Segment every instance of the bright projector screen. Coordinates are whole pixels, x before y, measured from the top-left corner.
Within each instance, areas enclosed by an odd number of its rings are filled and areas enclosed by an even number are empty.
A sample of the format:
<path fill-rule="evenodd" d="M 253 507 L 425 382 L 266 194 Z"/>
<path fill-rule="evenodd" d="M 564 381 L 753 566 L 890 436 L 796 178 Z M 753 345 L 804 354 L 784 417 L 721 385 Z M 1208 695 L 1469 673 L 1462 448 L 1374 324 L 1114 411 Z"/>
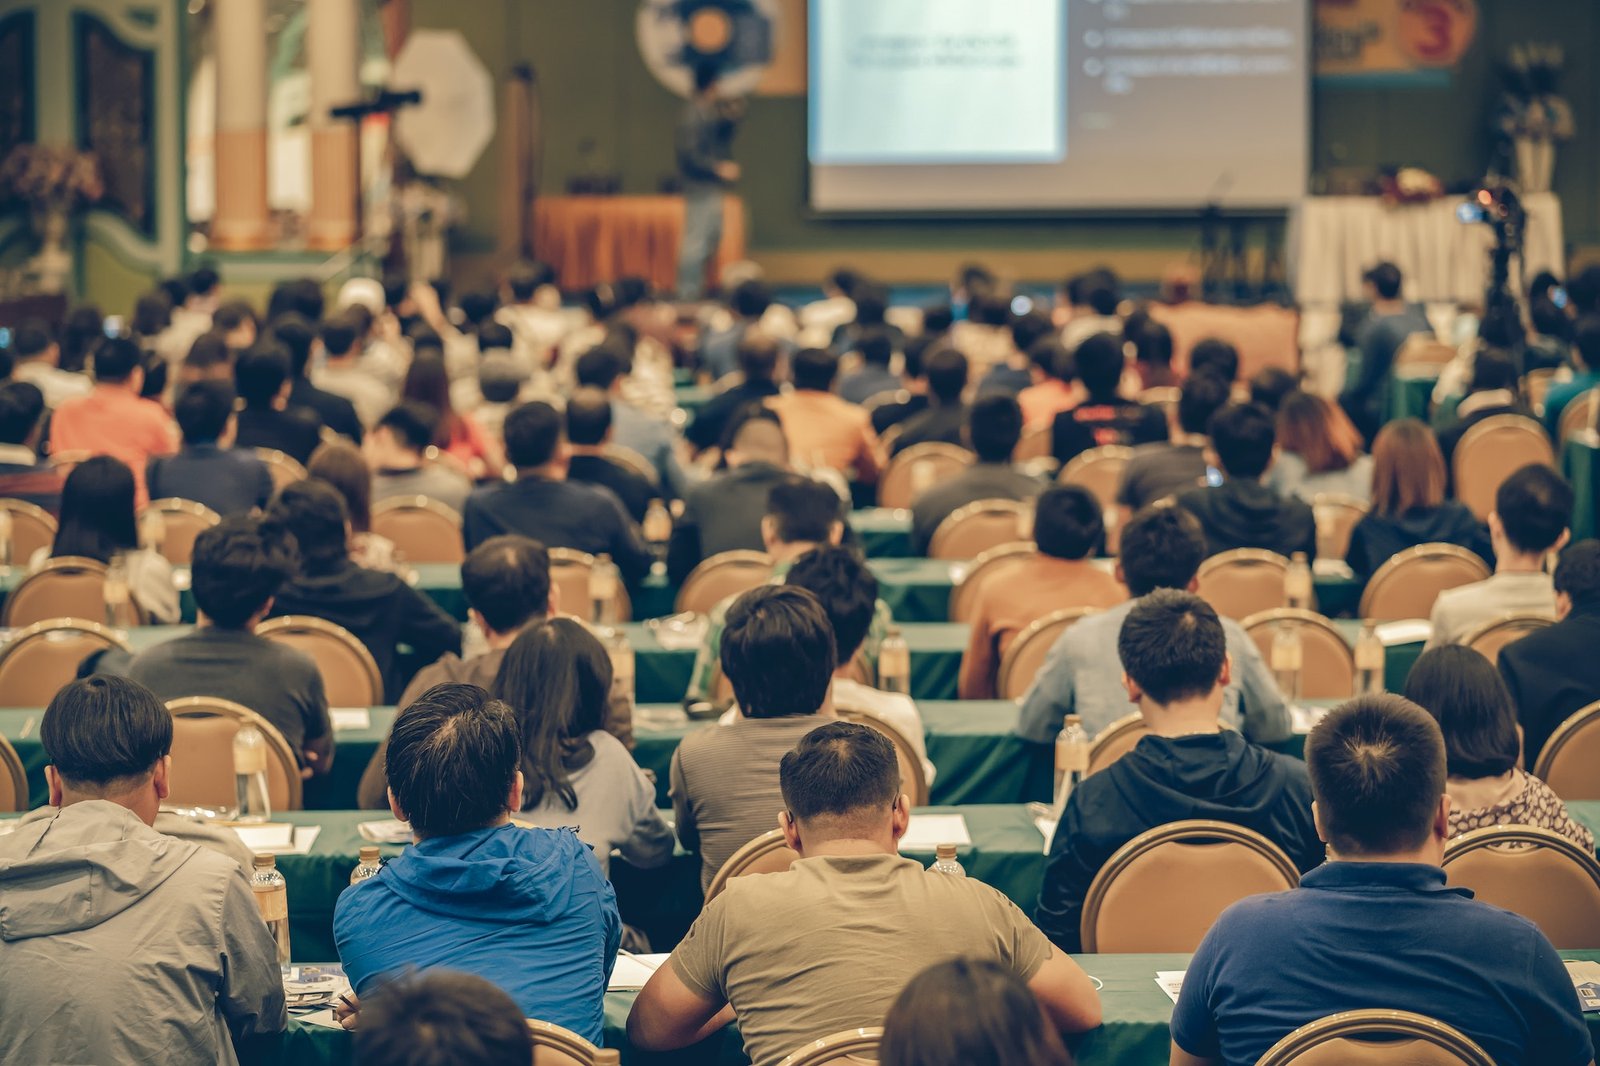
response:
<path fill-rule="evenodd" d="M 980 212 L 1285 206 L 1305 194 L 1308 162 L 1308 0 L 810 0 L 809 199 L 817 212 Z"/>

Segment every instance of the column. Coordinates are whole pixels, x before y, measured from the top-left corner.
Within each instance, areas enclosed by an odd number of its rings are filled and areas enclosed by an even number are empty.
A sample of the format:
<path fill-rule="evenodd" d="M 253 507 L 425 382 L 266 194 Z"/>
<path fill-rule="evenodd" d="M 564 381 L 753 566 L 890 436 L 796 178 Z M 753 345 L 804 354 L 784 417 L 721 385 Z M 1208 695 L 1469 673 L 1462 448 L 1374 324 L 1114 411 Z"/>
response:
<path fill-rule="evenodd" d="M 245 250 L 261 248 L 268 244 L 269 228 L 267 201 L 267 113 L 266 0 L 217 0 L 213 5 L 217 69 L 216 134 L 214 143 L 216 186 L 215 210 L 212 225 L 212 245 L 219 250 Z"/>
<path fill-rule="evenodd" d="M 308 122 L 312 173 L 312 204 L 308 226 L 308 245 L 314 249 L 333 251 L 345 248 L 354 240 L 357 229 L 356 211 L 358 130 L 354 122 L 329 118 L 330 108 L 355 102 L 361 95 L 359 80 L 360 18 L 357 0 L 307 0 L 308 26 L 305 39 L 310 86 Z"/>

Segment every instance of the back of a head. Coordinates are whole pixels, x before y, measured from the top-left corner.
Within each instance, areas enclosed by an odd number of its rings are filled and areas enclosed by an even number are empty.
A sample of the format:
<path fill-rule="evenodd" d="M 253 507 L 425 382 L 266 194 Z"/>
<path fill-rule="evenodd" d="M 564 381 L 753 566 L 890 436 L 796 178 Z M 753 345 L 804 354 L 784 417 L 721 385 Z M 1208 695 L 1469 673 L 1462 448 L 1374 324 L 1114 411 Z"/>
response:
<path fill-rule="evenodd" d="M 1100 333 L 1085 339 L 1074 349 L 1073 356 L 1076 375 L 1087 390 L 1091 400 L 1104 402 L 1115 399 L 1118 386 L 1122 378 L 1125 362 L 1121 344 L 1117 337 L 1109 333 Z"/>
<path fill-rule="evenodd" d="M 556 280 L 554 271 L 547 263 L 524 261 L 513 265 L 507 276 L 507 286 L 514 300 L 520 303 L 530 302 L 541 287 L 547 285 L 553 285 Z"/>
<path fill-rule="evenodd" d="M 1519 367 L 1511 354 L 1501 349 L 1487 349 L 1477 353 L 1468 392 L 1473 393 L 1497 390 L 1516 390 L 1519 385 Z"/>
<path fill-rule="evenodd" d="M 1209 430 L 1212 419 L 1230 400 L 1230 385 L 1215 373 L 1206 370 L 1191 374 L 1182 386 L 1177 407 L 1177 418 L 1181 431 L 1188 434 L 1205 435 Z"/>
<path fill-rule="evenodd" d="M 1445 645 L 1425 651 L 1416 662 L 1405 683 L 1405 697 L 1429 713 L 1438 722 L 1444 738 L 1448 776 L 1474 780 L 1502 775 L 1520 763 L 1521 740 L 1517 725 L 1517 710 L 1496 666 L 1477 651 L 1463 645 Z"/>
<path fill-rule="evenodd" d="M 1055 336 L 1057 332 L 1049 315 L 1039 310 L 1031 310 L 1026 313 L 1015 317 L 1010 324 L 1013 342 L 1017 350 L 1030 355 L 1035 346 Z"/>
<path fill-rule="evenodd" d="M 889 824 L 891 810 L 901 794 L 901 776 L 893 743 L 881 732 L 865 725 L 838 720 L 809 731 L 780 762 L 780 783 L 785 807 L 790 816 L 810 830 L 821 829 L 824 836 L 870 836 Z"/>
<path fill-rule="evenodd" d="M 286 485 L 278 494 L 269 508 L 268 517 L 281 524 L 293 537 L 298 547 L 303 567 L 308 572 L 326 572 L 348 557 L 347 533 L 348 511 L 343 496 L 327 482 L 312 478 Z"/>
<path fill-rule="evenodd" d="M 1008 325 L 1010 321 L 1010 299 L 1002 292 L 989 288 L 972 289 L 972 296 L 968 308 L 968 320 L 975 324 L 997 328 Z"/>
<path fill-rule="evenodd" d="M 1575 354 L 1585 367 L 1592 370 L 1600 369 L 1600 312 L 1579 319 L 1574 327 L 1573 345 Z"/>
<path fill-rule="evenodd" d="M 401 399 L 421 402 L 430 406 L 440 413 L 441 419 L 448 418 L 453 410 L 450 395 L 450 377 L 443 353 L 419 349 L 415 353 L 405 375 L 400 394 Z"/>
<path fill-rule="evenodd" d="M 1163 706 L 1209 695 L 1217 687 L 1227 655 L 1226 636 L 1220 620 L 1210 604 L 1191 593 L 1174 589 L 1159 589 L 1139 599 L 1123 623 L 1117 644 L 1123 670 L 1153 703 Z"/>
<path fill-rule="evenodd" d="M 1023 427 L 1022 413 L 1016 398 L 1004 393 L 983 396 L 974 401 L 968 412 L 967 432 L 972 448 L 980 462 L 1000 464 L 1009 463 L 1020 439 Z"/>
<path fill-rule="evenodd" d="M 188 445 L 214 444 L 222 434 L 233 412 L 235 396 L 232 387 L 224 381 L 202 380 L 187 386 L 180 394 L 174 407 L 174 416 L 180 428 L 184 443 Z"/>
<path fill-rule="evenodd" d="M 1361 454 L 1363 440 L 1358 430 L 1340 407 L 1324 396 L 1296 390 L 1283 400 L 1275 419 L 1277 445 L 1284 452 L 1299 455 L 1311 475 L 1348 469 Z"/>
<path fill-rule="evenodd" d="M 327 355 L 331 357 L 341 357 L 349 354 L 356 344 L 362 331 L 354 316 L 347 311 L 343 311 L 322 323 L 320 329 L 320 337 Z"/>
<path fill-rule="evenodd" d="M 523 802 L 525 809 L 555 800 L 568 810 L 575 810 L 578 802 L 568 768 L 583 765 L 594 750 L 587 736 L 604 728 L 608 716 L 609 694 L 614 676 L 611 661 L 601 640 L 580 620 L 565 616 L 535 620 L 523 628 L 506 650 L 490 687 L 491 694 L 511 708 L 518 724 L 521 766 L 524 777 Z"/>
<path fill-rule="evenodd" d="M 1573 310 L 1579 318 L 1589 315 L 1600 313 L 1600 264 L 1590 264 L 1568 280 L 1567 289 Z"/>
<path fill-rule="evenodd" d="M 811 591 L 821 604 L 834 632 L 837 662 L 842 665 L 850 661 L 864 642 L 875 614 L 878 594 L 878 582 L 861 557 L 851 549 L 825 545 L 807 552 L 795 561 L 785 578 L 785 584 Z"/>
<path fill-rule="evenodd" d="M 1254 479 L 1261 477 L 1271 464 L 1276 436 L 1275 422 L 1270 413 L 1251 404 L 1236 404 L 1224 408 L 1213 417 L 1209 429 L 1212 446 L 1225 473 L 1231 478 Z"/>
<path fill-rule="evenodd" d="M 436 968 L 387 981 L 377 992 L 362 999 L 361 1025 L 355 1036 L 355 1060 L 358 1066 L 527 1066 L 533 1059 L 532 1035 L 520 1008 L 507 993 L 481 977 Z"/>
<path fill-rule="evenodd" d="M 461 567 L 462 589 L 469 605 L 479 612 L 491 631 L 502 634 L 514 631 L 535 617 L 543 616 L 549 609 L 551 584 L 549 551 L 542 543 L 524 536 L 510 534 L 488 538 L 468 554 Z"/>
<path fill-rule="evenodd" d="M 1573 321 L 1562 308 L 1558 307 L 1548 298 L 1538 297 L 1531 302 L 1529 315 L 1533 330 L 1542 336 L 1570 343 L 1573 335 Z"/>
<path fill-rule="evenodd" d="M 1149 366 L 1170 366 L 1174 350 L 1174 343 L 1170 330 L 1160 322 L 1147 318 L 1137 330 L 1132 332 L 1136 361 Z"/>
<path fill-rule="evenodd" d="M 173 733 L 172 716 L 153 692 L 131 679 L 113 675 L 96 675 L 66 684 L 52 698 L 41 720 L 40 739 L 48 760 L 69 787 L 78 792 L 116 796 L 132 790 L 171 749 Z"/>
<path fill-rule="evenodd" d="M 1138 512 L 1122 530 L 1119 547 L 1119 564 L 1126 584 L 1132 596 L 1141 598 L 1157 589 L 1188 589 L 1206 555 L 1206 543 L 1203 530 L 1198 521 L 1189 511 L 1176 506 L 1152 505 Z"/>
<path fill-rule="evenodd" d="M 1363 274 L 1363 280 L 1372 285 L 1378 298 L 1384 300 L 1394 300 L 1399 298 L 1402 288 L 1402 275 L 1400 270 L 1393 262 L 1381 261 L 1370 268 Z"/>
<path fill-rule="evenodd" d="M 1231 385 L 1238 377 L 1240 360 L 1237 350 L 1230 342 L 1216 338 L 1207 338 L 1196 343 L 1190 351 L 1190 373 L 1196 373 L 1205 369 L 1209 369 Z"/>
<path fill-rule="evenodd" d="M 884 369 L 888 368 L 893 359 L 894 347 L 893 340 L 885 327 L 870 327 L 862 331 L 855 346 L 864 364 Z"/>
<path fill-rule="evenodd" d="M 387 430 L 395 442 L 403 448 L 420 456 L 432 443 L 437 433 L 438 413 L 428 405 L 408 400 L 387 411 L 374 426 L 374 430 Z"/>
<path fill-rule="evenodd" d="M 743 319 L 753 320 L 761 318 L 773 302 L 772 292 L 765 282 L 758 279 L 749 279 L 738 284 L 730 294 L 729 307 Z"/>
<path fill-rule="evenodd" d="M 855 322 L 862 326 L 875 326 L 884 324 L 889 306 L 890 296 L 888 287 L 876 281 L 863 281 L 854 288 L 853 297 L 856 309 Z"/>
<path fill-rule="evenodd" d="M 1541 464 L 1529 464 L 1516 471 L 1501 484 L 1496 492 L 1495 511 L 1512 547 L 1523 553 L 1542 553 L 1553 549 L 1569 525 L 1573 509 L 1574 495 L 1570 486 L 1557 471 Z"/>
<path fill-rule="evenodd" d="M 567 438 L 575 446 L 597 446 L 603 443 L 612 426 L 612 410 L 608 394 L 601 390 L 590 387 L 582 387 L 575 391 L 567 404 L 565 412 Z"/>
<path fill-rule="evenodd" d="M 214 266 L 204 264 L 191 271 L 186 280 L 188 289 L 193 296 L 206 297 L 214 294 L 220 284 L 221 279 L 220 274 Z"/>
<path fill-rule="evenodd" d="M 790 373 L 795 389 L 824 392 L 831 390 L 838 368 L 838 359 L 827 350 L 816 348 L 805 348 L 795 353 L 790 360 Z"/>
<path fill-rule="evenodd" d="M 1329 845 L 1337 854 L 1379 856 L 1408 852 L 1420 847 L 1429 839 L 1446 781 L 1446 752 L 1440 727 L 1428 713 L 1405 698 L 1390 693 L 1359 697 L 1331 711 L 1313 728 L 1306 741 L 1305 755 L 1321 828 L 1326 832 Z"/>
<path fill-rule="evenodd" d="M 198 376 L 207 377 L 215 375 L 219 370 L 226 369 L 226 377 L 232 378 L 231 368 L 232 356 L 224 337 L 220 332 L 212 331 L 197 337 L 192 343 L 182 362 L 182 367 Z"/>
<path fill-rule="evenodd" d="M 736 351 L 737 364 L 747 383 L 770 382 L 775 378 L 779 356 L 779 348 L 775 339 L 753 329 L 747 331 L 738 344 Z"/>
<path fill-rule="evenodd" d="M 136 483 L 130 468 L 116 457 L 100 455 L 78 463 L 67 476 L 62 488 L 58 528 L 52 550 L 52 556 L 83 556 L 107 563 L 115 552 L 134 549 L 138 544 L 135 520 Z"/>
<path fill-rule="evenodd" d="M 508 801 L 519 765 L 519 743 L 516 719 L 511 709 L 478 686 L 467 684 L 444 684 L 432 687 L 399 713 L 392 726 L 385 764 L 388 786 L 415 833 L 422 837 L 450 836 L 489 827 L 508 812 Z"/>
<path fill-rule="evenodd" d="M 213 327 L 221 332 L 228 333 L 241 328 L 248 323 L 254 326 L 257 320 L 255 310 L 247 301 L 234 300 L 221 304 L 213 315 Z"/>
<path fill-rule="evenodd" d="M 1600 607 L 1600 541 L 1586 539 L 1567 548 L 1561 555 L 1553 576 L 1555 591 L 1568 597 L 1574 610 L 1591 611 Z"/>
<path fill-rule="evenodd" d="M 271 334 L 289 352 L 292 373 L 296 378 L 305 376 L 314 343 L 317 338 L 317 330 L 309 320 L 297 313 L 290 312 L 274 319 L 269 328 Z"/>
<path fill-rule="evenodd" d="M 509 327 L 494 321 L 483 322 L 479 327 L 477 336 L 480 355 L 496 351 L 509 351 L 514 347 L 515 338 Z"/>
<path fill-rule="evenodd" d="M 580 355 L 573 366 L 577 385 L 609 390 L 615 381 L 628 372 L 628 360 L 610 344 L 601 344 Z"/>
<path fill-rule="evenodd" d="M 1120 303 L 1120 293 L 1103 279 L 1097 279 L 1088 289 L 1085 295 L 1086 302 L 1097 315 L 1108 317 L 1115 315 Z"/>
<path fill-rule="evenodd" d="M 7 381 L 0 385 L 0 444 L 15 445 L 24 445 L 39 425 L 45 410 L 44 398 L 40 389 L 31 383 L 18 381 Z"/>
<path fill-rule="evenodd" d="M 759 587 L 741 595 L 728 610 L 720 650 L 720 666 L 731 684 L 742 714 L 752 718 L 772 718 L 815 714 L 825 701 L 837 662 L 833 629 L 818 599 L 807 590 L 789 585 Z"/>
<path fill-rule="evenodd" d="M 125 383 L 141 364 L 142 353 L 137 343 L 126 338 L 107 339 L 95 349 L 92 359 L 93 374 L 96 381 L 107 383 Z"/>
<path fill-rule="evenodd" d="M 1444 458 L 1436 438 L 1426 424 L 1414 417 L 1390 422 L 1381 429 L 1373 444 L 1373 482 L 1372 509 L 1376 515 L 1397 517 L 1418 509 L 1438 507 L 1444 499 L 1447 482 Z"/>
<path fill-rule="evenodd" d="M 562 435 L 562 416 L 548 403 L 536 401 L 516 407 L 506 415 L 503 430 L 508 461 L 517 469 L 531 469 L 545 465 L 555 457 Z"/>
<path fill-rule="evenodd" d="M 952 406 L 958 404 L 968 382 L 969 364 L 965 355 L 950 345 L 939 345 L 926 355 L 923 362 L 923 370 L 930 392 L 941 406 Z"/>
<path fill-rule="evenodd" d="M 994 961 L 958 957 L 934 964 L 912 978 L 889 1008 L 878 1053 L 879 1066 L 1069 1066 L 1073 1062 L 1057 1031 L 1026 984 L 1008 968 Z"/>
<path fill-rule="evenodd" d="M 305 465 L 309 478 L 321 480 L 334 488 L 345 502 L 348 516 L 353 532 L 369 533 L 371 526 L 373 475 L 360 448 L 346 439 L 335 439 L 319 446 Z"/>
<path fill-rule="evenodd" d="M 1056 485 L 1046 490 L 1036 499 L 1033 526 L 1035 543 L 1040 552 L 1051 557 L 1070 560 L 1081 560 L 1090 556 L 1101 544 L 1104 532 L 1104 520 L 1100 503 L 1094 495 L 1079 485 Z"/>
<path fill-rule="evenodd" d="M 1053 336 L 1037 342 L 1025 351 L 1032 365 L 1046 376 L 1070 382 L 1076 374 L 1070 352 Z"/>
<path fill-rule="evenodd" d="M 498 297 L 493 291 L 479 290 L 463 294 L 458 305 L 466 321 L 471 327 L 476 328 L 491 319 L 498 305 Z"/>
<path fill-rule="evenodd" d="M 276 341 L 262 341 L 240 354 L 235 365 L 235 384 L 238 394 L 248 409 L 263 409 L 268 408 L 290 377 L 290 360 L 287 350 Z"/>
<path fill-rule="evenodd" d="M 11 351 L 16 360 L 23 361 L 44 354 L 54 342 L 48 326 L 40 319 L 28 319 L 15 328 L 11 343 Z"/>
<path fill-rule="evenodd" d="M 782 544 L 809 543 L 824 543 L 830 540 L 834 528 L 843 520 L 841 499 L 828 484 L 799 475 L 791 475 L 773 486 L 768 495 L 766 515 L 773 520 L 775 538 Z"/>
<path fill-rule="evenodd" d="M 173 302 L 165 292 L 159 288 L 140 296 L 136 299 L 129 323 L 130 330 L 133 335 L 143 338 L 151 338 L 162 332 L 170 325 Z"/>
<path fill-rule="evenodd" d="M 191 564 L 191 589 L 200 612 L 213 624 L 224 629 L 239 629 L 264 606 L 298 570 L 299 558 L 297 541 L 279 521 L 235 515 L 200 533 L 194 543 Z"/>
<path fill-rule="evenodd" d="M 1295 374 L 1281 367 L 1265 367 L 1250 378 L 1249 386 L 1251 402 L 1272 411 L 1277 411 L 1286 397 L 1300 388 L 1299 380 Z"/>

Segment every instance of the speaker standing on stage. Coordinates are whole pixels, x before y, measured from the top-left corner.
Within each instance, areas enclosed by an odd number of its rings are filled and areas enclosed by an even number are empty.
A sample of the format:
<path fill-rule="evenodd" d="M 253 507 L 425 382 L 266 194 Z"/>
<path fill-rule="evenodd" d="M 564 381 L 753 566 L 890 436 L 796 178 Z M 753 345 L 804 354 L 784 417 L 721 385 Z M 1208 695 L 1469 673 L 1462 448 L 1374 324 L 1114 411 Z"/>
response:
<path fill-rule="evenodd" d="M 720 73 L 715 66 L 701 65 L 694 69 L 694 95 L 685 110 L 677 132 L 677 161 L 683 185 L 685 216 L 677 283 L 679 299 L 697 299 L 703 294 L 706 266 L 720 244 L 723 226 L 723 194 L 740 177 L 740 165 L 730 160 L 732 139 L 742 108 L 737 101 L 725 99 L 720 93 Z"/>

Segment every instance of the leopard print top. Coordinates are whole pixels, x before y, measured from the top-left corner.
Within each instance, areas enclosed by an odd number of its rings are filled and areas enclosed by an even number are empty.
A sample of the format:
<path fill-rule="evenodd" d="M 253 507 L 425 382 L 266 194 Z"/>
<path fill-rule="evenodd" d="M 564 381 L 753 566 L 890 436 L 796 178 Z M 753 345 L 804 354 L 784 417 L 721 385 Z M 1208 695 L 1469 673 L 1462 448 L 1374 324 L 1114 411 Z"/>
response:
<path fill-rule="evenodd" d="M 1523 784 L 1521 791 L 1505 802 L 1488 807 L 1466 810 L 1452 810 L 1449 816 L 1450 836 L 1455 837 L 1472 830 L 1501 825 L 1527 825 L 1550 830 L 1567 837 L 1590 852 L 1594 847 L 1594 834 L 1571 818 L 1562 800 L 1542 781 L 1518 769 L 1516 772 Z"/>

